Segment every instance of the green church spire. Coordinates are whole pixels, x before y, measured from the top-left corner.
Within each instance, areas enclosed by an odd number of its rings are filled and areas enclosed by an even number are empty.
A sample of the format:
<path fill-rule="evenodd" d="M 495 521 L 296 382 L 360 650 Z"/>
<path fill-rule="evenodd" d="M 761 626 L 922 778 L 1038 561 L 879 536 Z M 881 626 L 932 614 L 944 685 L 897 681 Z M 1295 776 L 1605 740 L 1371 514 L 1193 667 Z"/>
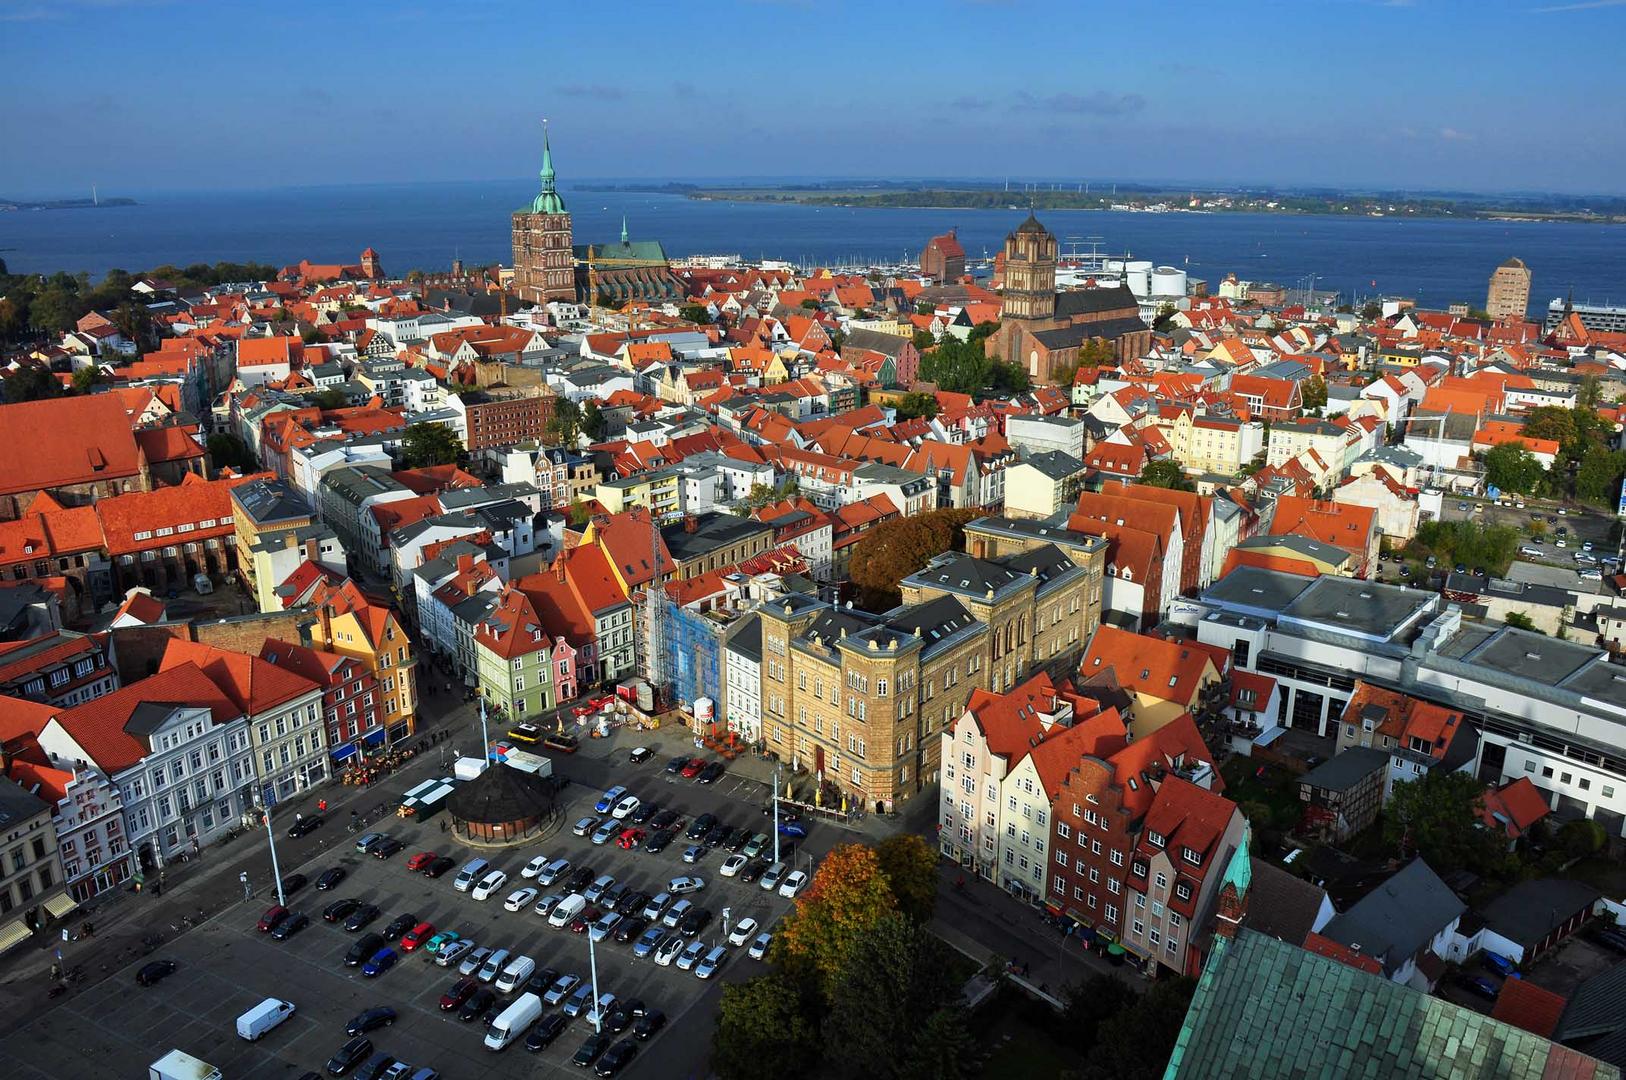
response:
<path fill-rule="evenodd" d="M 531 205 L 530 212 L 541 214 L 561 214 L 566 212 L 565 205 L 556 190 L 556 177 L 551 158 L 551 149 L 546 125 L 544 125 L 544 150 L 540 174 L 541 189 Z"/>

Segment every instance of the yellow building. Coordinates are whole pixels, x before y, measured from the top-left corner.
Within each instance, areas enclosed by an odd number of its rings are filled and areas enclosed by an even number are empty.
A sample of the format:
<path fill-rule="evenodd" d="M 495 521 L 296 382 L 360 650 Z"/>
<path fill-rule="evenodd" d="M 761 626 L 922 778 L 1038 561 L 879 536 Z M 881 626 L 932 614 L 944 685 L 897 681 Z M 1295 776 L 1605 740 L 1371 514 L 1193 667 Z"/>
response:
<path fill-rule="evenodd" d="M 369 601 L 352 582 L 347 579 L 343 585 L 317 596 L 319 619 L 310 629 L 313 647 L 360 660 L 376 678 L 382 699 L 382 721 L 390 744 L 414 733 L 417 696 L 415 682 L 416 656 L 410 639 L 393 608 Z"/>
<path fill-rule="evenodd" d="M 660 469 L 623 478 L 599 481 L 595 487 L 593 497 L 611 513 L 621 513 L 634 507 L 641 507 L 652 510 L 658 519 L 676 514 L 681 508 L 681 475 L 673 469 Z"/>
<path fill-rule="evenodd" d="M 1199 473 L 1214 473 L 1227 476 L 1233 475 L 1250 463 L 1266 448 L 1264 426 L 1258 422 L 1246 423 L 1230 419 L 1195 415 L 1183 409 L 1165 430 L 1174 460 L 1188 471 Z"/>
<path fill-rule="evenodd" d="M 238 573 L 242 576 L 251 593 L 258 596 L 255 553 L 257 547 L 269 548 L 276 545 L 264 543 L 278 533 L 308 527 L 314 522 L 314 511 L 300 494 L 280 479 L 261 479 L 234 486 L 231 493 Z"/>
<path fill-rule="evenodd" d="M 936 781 L 939 772 L 941 733 L 962 713 L 974 688 L 1004 693 L 1039 667 L 1066 672 L 1075 667 L 1100 613 L 1100 577 L 1051 544 L 995 562 L 950 552 L 901 584 L 905 604 L 883 615 L 833 606 L 795 593 L 763 605 L 760 687 L 764 739 L 771 750 L 836 786 L 843 798 L 888 807 Z"/>

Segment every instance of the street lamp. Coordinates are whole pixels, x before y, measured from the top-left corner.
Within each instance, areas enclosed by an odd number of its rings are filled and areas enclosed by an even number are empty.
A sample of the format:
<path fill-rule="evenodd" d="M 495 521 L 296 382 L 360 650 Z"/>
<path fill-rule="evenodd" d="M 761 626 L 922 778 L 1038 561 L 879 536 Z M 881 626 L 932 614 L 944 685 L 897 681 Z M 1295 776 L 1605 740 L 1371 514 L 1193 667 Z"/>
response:
<path fill-rule="evenodd" d="M 773 776 L 773 796 L 772 800 L 773 814 L 773 828 L 774 862 L 779 863 L 780 856 L 779 807 L 779 789 L 780 767 L 776 765 Z"/>
<path fill-rule="evenodd" d="M 596 950 L 593 938 L 589 927 L 588 940 L 589 946 L 590 976 L 592 987 L 592 998 L 591 1015 L 596 1035 L 600 1033 L 603 1018 L 601 1014 L 599 987 L 596 968 Z"/>
<path fill-rule="evenodd" d="M 254 803 L 261 811 L 266 827 L 274 881 L 276 886 L 277 898 L 279 906 L 286 906 L 283 885 L 275 849 L 274 834 L 270 806 L 262 804 L 257 795 Z"/>

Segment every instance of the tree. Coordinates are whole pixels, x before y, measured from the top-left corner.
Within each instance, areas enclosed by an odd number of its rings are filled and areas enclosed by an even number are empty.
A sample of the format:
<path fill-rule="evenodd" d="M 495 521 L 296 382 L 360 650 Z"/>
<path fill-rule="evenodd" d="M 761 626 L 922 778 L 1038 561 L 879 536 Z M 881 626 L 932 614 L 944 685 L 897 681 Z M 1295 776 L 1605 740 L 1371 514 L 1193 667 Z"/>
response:
<path fill-rule="evenodd" d="M 1095 1045 L 1100 1026 L 1136 1003 L 1137 997 L 1123 981 L 1101 972 L 1091 977 L 1086 982 L 1069 984 L 1063 991 L 1062 1029 L 1064 1038 L 1078 1051 L 1087 1052 Z"/>
<path fill-rule="evenodd" d="M 1504 618 L 1505 624 L 1510 627 L 1531 632 L 1542 633 L 1535 626 L 1530 616 L 1522 612 L 1510 611 Z"/>
<path fill-rule="evenodd" d="M 991 366 L 989 378 L 990 385 L 997 391 L 1015 394 L 1023 393 L 1031 388 L 1031 380 L 1026 368 L 1019 363 L 994 361 Z"/>
<path fill-rule="evenodd" d="M 1177 306 L 1169 302 L 1164 302 L 1159 306 L 1152 325 L 1154 330 L 1161 332 L 1166 331 L 1172 327 L 1174 318 L 1178 311 Z"/>
<path fill-rule="evenodd" d="M 1326 408 L 1328 402 L 1328 390 L 1324 377 L 1317 375 L 1306 380 L 1301 386 L 1302 405 L 1306 409 Z"/>
<path fill-rule="evenodd" d="M 444 425 L 429 423 L 415 423 L 408 426 L 403 437 L 403 456 L 408 467 L 419 468 L 456 463 L 464 448 L 454 431 Z"/>
<path fill-rule="evenodd" d="M 313 406 L 324 411 L 329 411 L 344 408 L 349 404 L 348 399 L 344 393 L 332 387 L 320 389 L 317 393 L 308 396 L 306 400 Z"/>
<path fill-rule="evenodd" d="M 574 401 L 568 398 L 561 397 L 556 400 L 552 415 L 546 427 L 546 433 L 552 441 L 559 445 L 571 448 L 576 447 L 583 424 L 584 417 L 581 407 Z"/>
<path fill-rule="evenodd" d="M 1110 366 L 1116 363 L 1116 355 L 1112 344 L 1101 338 L 1092 338 L 1081 344 L 1078 355 L 1078 367 L 1096 368 L 1103 366 Z"/>
<path fill-rule="evenodd" d="M 820 310 L 821 306 L 820 302 L 816 299 L 810 297 L 802 300 L 799 306 L 803 310 L 812 311 L 816 311 Z"/>
<path fill-rule="evenodd" d="M 885 610 L 900 601 L 899 584 L 903 578 L 921 569 L 936 555 L 949 550 L 963 549 L 964 525 L 982 514 L 977 510 L 944 508 L 905 518 L 895 518 L 873 528 L 854 548 L 849 567 L 849 579 L 860 588 L 861 604 L 870 610 Z"/>
<path fill-rule="evenodd" d="M 974 326 L 968 337 L 968 343 L 980 345 L 986 339 L 998 331 L 999 323 L 990 321 L 985 321 Z"/>
<path fill-rule="evenodd" d="M 1369 301 L 1362 306 L 1360 314 L 1362 319 L 1369 322 L 1374 321 L 1381 317 L 1382 313 L 1382 307 L 1380 303 L 1376 301 Z"/>
<path fill-rule="evenodd" d="M 582 409 L 581 429 L 591 442 L 597 442 L 603 438 L 607 428 L 607 421 L 598 402 L 590 399 Z"/>
<path fill-rule="evenodd" d="M 1153 460 L 1147 462 L 1140 473 L 1139 482 L 1144 485 L 1181 491 L 1196 491 L 1195 485 L 1185 473 L 1178 463 L 1172 460 Z"/>
<path fill-rule="evenodd" d="M 707 306 L 697 303 L 683 304 L 679 309 L 679 317 L 687 321 L 701 325 L 708 325 L 712 321 Z"/>
<path fill-rule="evenodd" d="M 1137 1003 L 1100 1024 L 1094 1049 L 1081 1075 L 1087 1080 L 1110 1077 L 1114 1080 L 1155 1080 L 1164 1074 L 1186 1016 L 1196 984 L 1193 979 L 1183 978 L 1159 979 Z"/>
<path fill-rule="evenodd" d="M 1482 794 L 1481 783 L 1473 774 L 1430 770 L 1414 781 L 1396 784 L 1383 819 L 1384 840 L 1397 849 L 1402 860 L 1420 855 L 1438 874 L 1448 875 L 1462 869 L 1474 869 L 1496 860 L 1495 838 L 1479 826 L 1477 808 Z"/>
<path fill-rule="evenodd" d="M 937 415 L 940 409 L 940 404 L 934 395 L 922 392 L 911 392 L 903 395 L 894 405 L 895 417 L 898 421 L 923 417 L 929 419 Z"/>
<path fill-rule="evenodd" d="M 93 363 L 76 371 L 72 380 L 74 392 L 78 394 L 85 394 L 90 392 L 92 388 L 106 381 L 104 374 L 99 364 Z"/>
<path fill-rule="evenodd" d="M 1487 483 L 1505 492 L 1532 494 L 1539 488 L 1545 475 L 1542 465 L 1528 450 L 1522 441 L 1513 441 L 1500 444 L 1485 453 L 1483 460 Z"/>
<path fill-rule="evenodd" d="M 217 470 L 229 467 L 240 472 L 249 472 L 257 470 L 258 463 L 249 452 L 242 440 L 234 435 L 224 433 L 208 436 L 206 448 L 209 460 Z"/>
<path fill-rule="evenodd" d="M 928 301 L 921 300 L 916 302 L 915 307 L 915 314 L 919 315 L 930 316 L 934 314 L 936 310 L 936 305 Z"/>
<path fill-rule="evenodd" d="M 724 986 L 713 1037 L 711 1066 L 723 1080 L 796 1080 L 817 1075 L 821 1046 L 814 1020 L 821 1010 L 792 978 L 782 973 L 775 973 Z"/>
<path fill-rule="evenodd" d="M 919 377 L 936 385 L 939 389 L 959 393 L 974 393 L 988 386 L 994 363 L 982 352 L 981 344 L 948 340 L 925 353 L 920 362 Z"/>
<path fill-rule="evenodd" d="M 876 848 L 877 860 L 891 890 L 899 912 L 917 924 L 926 924 L 934 912 L 938 886 L 937 853 L 921 836 L 911 833 L 902 833 L 885 838 Z"/>
<path fill-rule="evenodd" d="M 1622 478 L 1626 476 L 1626 452 L 1608 450 L 1598 444 L 1587 448 L 1581 457 L 1574 478 L 1574 491 L 1577 498 L 1594 504 L 1611 505 L 1617 500 L 1621 486 Z"/>
<path fill-rule="evenodd" d="M 571 502 L 567 508 L 567 516 L 571 525 L 579 527 L 585 526 L 592 516 L 592 512 L 585 502 L 578 499 Z"/>
<path fill-rule="evenodd" d="M 61 396 L 62 390 L 61 384 L 49 370 L 40 366 L 29 364 L 18 369 L 4 378 L 4 389 L 5 401 L 17 403 L 49 399 Z"/>
<path fill-rule="evenodd" d="M 787 970 L 814 979 L 830 998 L 845 966 L 858 947 L 860 934 L 882 917 L 896 912 L 896 903 L 874 848 L 852 842 L 835 848 L 825 858 L 793 911 L 783 919 L 772 945 Z"/>
<path fill-rule="evenodd" d="M 922 329 L 916 329 L 912 336 L 912 341 L 918 351 L 923 352 L 936 344 L 936 339 L 929 331 Z"/>
<path fill-rule="evenodd" d="M 826 1056 L 822 1075 L 861 1080 L 946 1080 L 968 1074 L 968 1035 L 946 943 L 898 913 L 889 913 L 860 928 L 854 936 L 850 952 L 827 998 L 827 1011 L 822 1033 Z"/>

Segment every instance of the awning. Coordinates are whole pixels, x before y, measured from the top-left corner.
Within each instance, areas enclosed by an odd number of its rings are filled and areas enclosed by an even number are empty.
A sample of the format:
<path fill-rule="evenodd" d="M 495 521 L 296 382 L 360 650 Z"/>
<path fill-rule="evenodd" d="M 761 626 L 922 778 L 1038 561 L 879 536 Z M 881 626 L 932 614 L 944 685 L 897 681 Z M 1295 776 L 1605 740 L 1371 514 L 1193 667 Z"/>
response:
<path fill-rule="evenodd" d="M 69 894 L 64 893 L 56 896 L 45 902 L 44 906 L 49 915 L 60 919 L 77 908 L 77 904 Z"/>
<path fill-rule="evenodd" d="M 375 746 L 381 743 L 385 737 L 385 730 L 381 727 L 375 729 L 364 736 L 362 741 L 369 746 Z"/>
<path fill-rule="evenodd" d="M 346 743 L 337 750 L 333 751 L 331 756 L 334 761 L 342 761 L 357 753 L 357 746 L 353 743 Z"/>
<path fill-rule="evenodd" d="M 30 937 L 31 933 L 22 920 L 18 919 L 11 922 L 0 928 L 0 952 L 3 952 L 19 944 Z"/>

